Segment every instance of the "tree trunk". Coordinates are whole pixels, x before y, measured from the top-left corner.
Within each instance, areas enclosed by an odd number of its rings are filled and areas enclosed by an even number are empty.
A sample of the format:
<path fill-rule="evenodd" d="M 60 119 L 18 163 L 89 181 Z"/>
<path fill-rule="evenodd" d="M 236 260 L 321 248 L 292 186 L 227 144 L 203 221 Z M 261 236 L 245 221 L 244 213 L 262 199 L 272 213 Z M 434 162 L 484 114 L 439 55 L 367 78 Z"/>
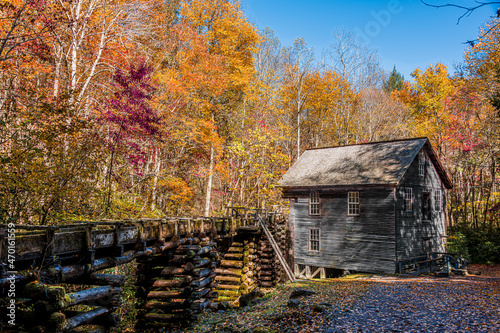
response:
<path fill-rule="evenodd" d="M 156 149 L 154 149 L 154 172 L 152 189 L 151 200 L 151 211 L 154 211 L 156 207 L 156 200 L 157 188 L 158 178 L 159 172 L 161 168 L 161 162 L 159 156 L 159 151 Z"/>
<path fill-rule="evenodd" d="M 107 192 L 105 206 L 105 210 L 104 214 L 105 216 L 108 214 L 111 203 L 112 182 L 112 173 L 114 158 L 115 153 L 114 148 L 112 152 L 111 151 L 110 164 L 108 169 L 107 180 Z"/>
<path fill-rule="evenodd" d="M 212 183 L 213 178 L 214 158 L 214 149 L 212 145 L 210 153 L 210 162 L 208 178 L 206 192 L 205 207 L 205 211 L 204 216 L 209 218 L 210 214 L 210 205 L 211 201 Z"/>

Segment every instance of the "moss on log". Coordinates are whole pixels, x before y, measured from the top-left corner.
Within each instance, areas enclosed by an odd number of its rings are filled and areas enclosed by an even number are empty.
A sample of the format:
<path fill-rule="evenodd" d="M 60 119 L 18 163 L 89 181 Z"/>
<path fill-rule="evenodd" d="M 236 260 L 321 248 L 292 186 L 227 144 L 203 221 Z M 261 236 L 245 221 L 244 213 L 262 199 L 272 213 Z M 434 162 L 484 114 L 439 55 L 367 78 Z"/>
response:
<path fill-rule="evenodd" d="M 238 268 L 242 268 L 243 266 L 243 262 L 239 261 L 231 260 L 221 260 L 221 266 L 226 267 Z"/>
<path fill-rule="evenodd" d="M 241 282 L 241 278 L 240 277 L 232 276 L 216 276 L 216 281 L 223 281 L 239 283 Z"/>
<path fill-rule="evenodd" d="M 54 302 L 58 302 L 64 299 L 64 297 L 66 294 L 65 288 L 61 286 L 55 286 L 43 284 L 39 282 L 35 281 L 27 284 L 24 289 L 25 292 L 29 298 L 43 300 L 48 300 Z"/>

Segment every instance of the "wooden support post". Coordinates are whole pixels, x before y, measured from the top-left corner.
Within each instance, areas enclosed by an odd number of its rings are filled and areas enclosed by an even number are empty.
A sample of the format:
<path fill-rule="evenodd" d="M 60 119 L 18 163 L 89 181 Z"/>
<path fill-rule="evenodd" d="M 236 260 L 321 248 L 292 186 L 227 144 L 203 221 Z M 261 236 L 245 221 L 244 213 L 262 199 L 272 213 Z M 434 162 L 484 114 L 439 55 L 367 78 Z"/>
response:
<path fill-rule="evenodd" d="M 165 237 L 163 233 L 163 221 L 161 220 L 157 223 L 158 231 L 158 243 L 163 244 L 165 241 Z"/>
<path fill-rule="evenodd" d="M 52 256 L 54 247 L 54 236 L 56 229 L 57 228 L 51 227 L 50 227 L 46 229 L 45 234 L 46 238 L 46 242 L 43 255 L 42 257 L 46 260 L 52 260 Z"/>

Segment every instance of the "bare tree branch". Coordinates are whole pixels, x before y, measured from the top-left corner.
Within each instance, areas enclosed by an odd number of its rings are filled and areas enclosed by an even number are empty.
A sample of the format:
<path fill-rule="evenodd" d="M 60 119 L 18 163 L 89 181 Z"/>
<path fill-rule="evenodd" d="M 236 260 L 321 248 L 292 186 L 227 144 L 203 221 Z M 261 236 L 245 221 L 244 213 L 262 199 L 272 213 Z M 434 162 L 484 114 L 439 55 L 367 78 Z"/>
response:
<path fill-rule="evenodd" d="M 497 4 L 500 5 L 500 1 L 473 1 L 478 5 L 472 6 L 468 6 L 460 5 L 452 3 L 448 3 L 439 5 L 436 5 L 428 3 L 423 0 L 420 0 L 424 5 L 435 8 L 440 8 L 449 7 L 458 8 L 464 10 L 464 13 L 459 17 L 457 21 L 457 25 L 459 24 L 462 18 L 470 16 L 472 12 L 484 6 Z M 480 38 L 487 35 L 500 24 L 499 22 L 489 28 L 487 31 L 481 34 Z M 478 39 L 473 40 L 468 40 L 461 44 L 468 44 L 473 48 Z M 497 17 L 500 17 L 500 8 L 496 13 Z"/>
<path fill-rule="evenodd" d="M 41 38 L 50 28 L 49 24 L 43 23 L 42 26 L 37 28 L 37 24 L 44 15 L 43 9 L 34 16 L 29 18 L 29 7 L 33 4 L 34 0 L 25 0 L 21 7 L 16 10 L 14 16 L 7 16 L 0 18 L 3 20 L 12 20 L 12 22 L 4 35 L 0 35 L 0 61 L 4 61 L 14 57 L 9 55 L 16 49 L 24 45 Z"/>
<path fill-rule="evenodd" d="M 475 0 L 474 2 L 478 5 L 472 6 L 465 6 L 452 3 L 450 3 L 438 5 L 431 4 L 426 2 L 422 0 L 420 0 L 423 4 L 430 7 L 437 8 L 451 7 L 458 8 L 464 10 L 464 13 L 458 18 L 457 23 L 458 24 L 459 24 L 461 19 L 465 17 L 469 16 L 473 13 L 472 12 L 482 7 L 489 5 L 498 4 L 500 5 L 500 1 L 479 1 Z M 498 16 L 498 11 L 497 14 Z"/>

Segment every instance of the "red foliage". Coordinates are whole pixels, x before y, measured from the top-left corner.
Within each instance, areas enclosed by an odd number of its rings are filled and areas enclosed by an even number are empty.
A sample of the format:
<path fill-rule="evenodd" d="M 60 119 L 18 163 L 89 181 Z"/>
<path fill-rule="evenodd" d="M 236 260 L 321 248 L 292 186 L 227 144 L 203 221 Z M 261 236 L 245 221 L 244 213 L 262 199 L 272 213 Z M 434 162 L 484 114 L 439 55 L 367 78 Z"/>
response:
<path fill-rule="evenodd" d="M 113 78 L 117 90 L 111 98 L 105 101 L 104 105 L 105 109 L 101 110 L 101 121 L 108 125 L 110 129 L 107 141 L 109 148 L 112 152 L 117 152 L 126 153 L 129 161 L 136 166 L 145 161 L 145 152 L 143 148 L 146 139 L 158 135 L 159 131 L 158 127 L 160 119 L 152 108 L 149 103 L 156 88 L 151 81 L 152 68 L 141 61 L 137 66 L 131 65 L 127 74 L 118 69 Z"/>

